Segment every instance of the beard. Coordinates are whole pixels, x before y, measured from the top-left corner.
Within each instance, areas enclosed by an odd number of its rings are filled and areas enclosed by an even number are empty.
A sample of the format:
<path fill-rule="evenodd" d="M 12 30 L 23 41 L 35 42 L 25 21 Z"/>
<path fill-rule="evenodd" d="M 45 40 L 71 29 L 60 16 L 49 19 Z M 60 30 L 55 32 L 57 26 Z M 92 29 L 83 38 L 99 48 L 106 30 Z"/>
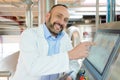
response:
<path fill-rule="evenodd" d="M 57 36 L 59 34 L 63 31 L 63 25 L 59 24 L 61 23 L 56 22 L 52 23 L 54 24 L 50 23 L 50 18 L 47 24 L 47 26 L 49 30 L 52 34 L 53 35 Z M 59 30 L 56 30 L 56 25 L 59 26 Z"/>

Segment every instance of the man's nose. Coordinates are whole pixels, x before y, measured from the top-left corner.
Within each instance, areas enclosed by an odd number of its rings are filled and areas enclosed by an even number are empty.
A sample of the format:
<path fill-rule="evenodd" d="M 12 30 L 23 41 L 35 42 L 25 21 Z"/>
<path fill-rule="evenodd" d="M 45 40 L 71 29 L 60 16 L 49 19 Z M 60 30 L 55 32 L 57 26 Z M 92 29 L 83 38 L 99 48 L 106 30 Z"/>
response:
<path fill-rule="evenodd" d="M 61 19 L 60 22 L 61 25 L 65 25 L 65 23 L 64 19 Z"/>

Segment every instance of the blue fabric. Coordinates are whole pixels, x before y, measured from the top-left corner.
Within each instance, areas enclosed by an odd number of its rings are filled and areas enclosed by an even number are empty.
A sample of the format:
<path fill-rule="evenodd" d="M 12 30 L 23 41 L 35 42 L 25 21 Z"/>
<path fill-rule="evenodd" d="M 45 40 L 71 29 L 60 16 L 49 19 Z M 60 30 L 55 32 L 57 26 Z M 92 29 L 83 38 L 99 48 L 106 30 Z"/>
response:
<path fill-rule="evenodd" d="M 51 34 L 45 24 L 44 25 L 44 35 L 47 41 L 48 41 L 49 47 L 48 56 L 51 56 L 59 53 L 60 41 L 60 40 L 63 36 L 64 35 L 63 32 L 62 32 L 55 37 L 51 35 Z M 56 80 L 58 78 L 59 74 L 54 74 L 50 75 L 42 76 L 40 80 Z"/>

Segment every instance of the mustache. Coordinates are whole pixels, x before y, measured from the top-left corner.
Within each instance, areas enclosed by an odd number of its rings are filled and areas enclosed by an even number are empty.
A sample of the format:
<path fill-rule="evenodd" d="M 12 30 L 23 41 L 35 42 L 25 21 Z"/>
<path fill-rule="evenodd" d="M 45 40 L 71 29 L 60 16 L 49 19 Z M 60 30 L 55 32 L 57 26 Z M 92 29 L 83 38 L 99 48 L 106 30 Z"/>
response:
<path fill-rule="evenodd" d="M 62 29 L 63 27 L 63 25 L 59 23 L 54 22 L 53 25 L 58 24 Z"/>

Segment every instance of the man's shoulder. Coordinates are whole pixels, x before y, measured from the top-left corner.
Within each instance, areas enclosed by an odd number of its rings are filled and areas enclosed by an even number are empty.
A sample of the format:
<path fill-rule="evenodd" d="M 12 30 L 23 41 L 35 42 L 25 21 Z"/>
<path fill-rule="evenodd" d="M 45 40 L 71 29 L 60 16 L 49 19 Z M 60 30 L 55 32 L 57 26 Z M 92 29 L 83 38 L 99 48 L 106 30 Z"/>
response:
<path fill-rule="evenodd" d="M 64 36 L 67 37 L 68 37 L 68 35 L 66 31 L 63 31 Z"/>
<path fill-rule="evenodd" d="M 43 29 L 42 28 L 41 26 L 35 26 L 31 28 L 27 28 L 22 32 L 36 32 Z"/>
<path fill-rule="evenodd" d="M 67 40 L 69 40 L 70 39 L 67 33 L 65 32 L 67 31 L 63 31 L 64 35 L 62 39 Z"/>

